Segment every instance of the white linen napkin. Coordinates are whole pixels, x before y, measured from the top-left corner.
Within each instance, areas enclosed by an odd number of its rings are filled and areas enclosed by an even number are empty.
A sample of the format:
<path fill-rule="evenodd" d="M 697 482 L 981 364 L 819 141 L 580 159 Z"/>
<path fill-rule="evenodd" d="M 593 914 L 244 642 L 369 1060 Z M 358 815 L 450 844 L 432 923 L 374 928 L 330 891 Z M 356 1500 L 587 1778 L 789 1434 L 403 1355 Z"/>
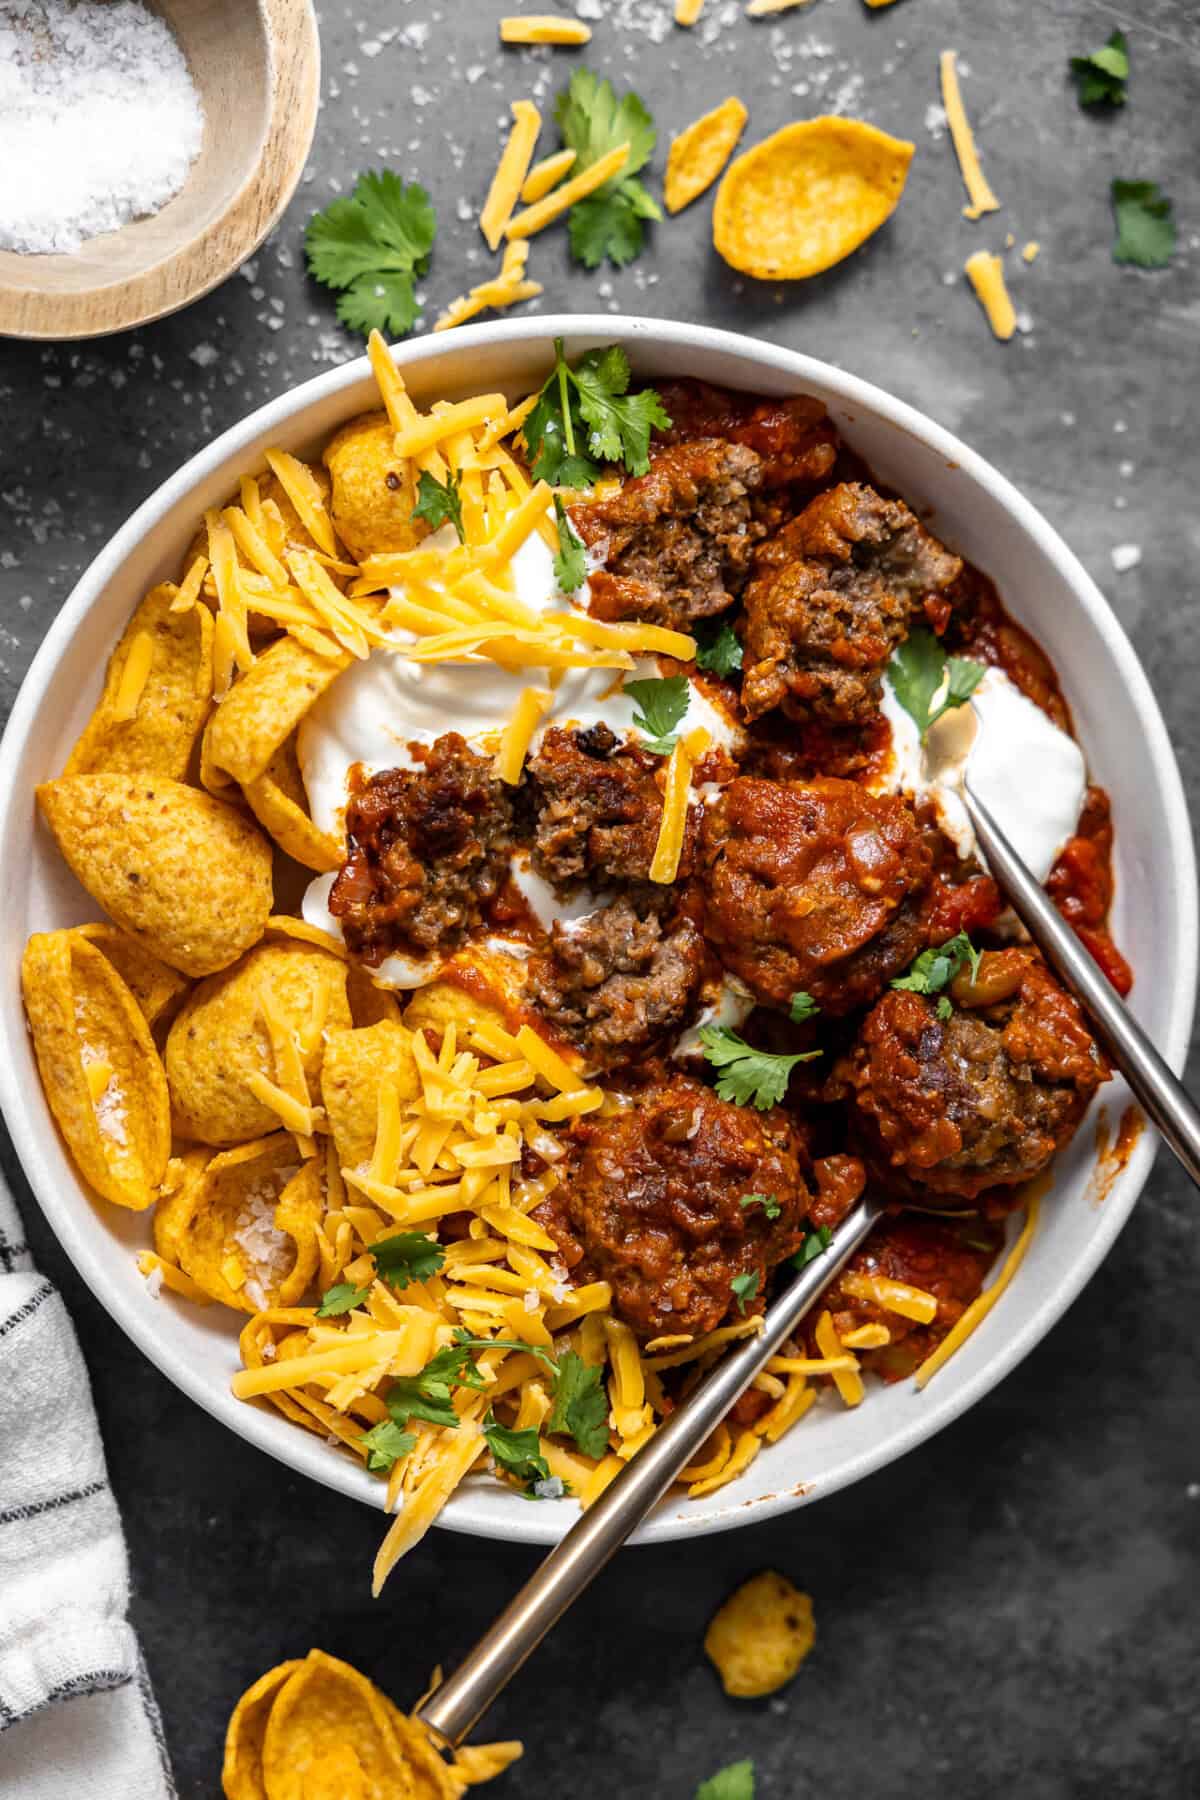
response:
<path fill-rule="evenodd" d="M 136 1635 L 125 1616 L 130 1584 L 121 1520 L 108 1481 L 88 1379 L 72 1325 L 52 1283 L 34 1272 L 15 1205 L 0 1179 L 0 1796 L 23 1800 L 60 1800 L 75 1794 L 93 1800 L 177 1800 L 161 1722 Z"/>

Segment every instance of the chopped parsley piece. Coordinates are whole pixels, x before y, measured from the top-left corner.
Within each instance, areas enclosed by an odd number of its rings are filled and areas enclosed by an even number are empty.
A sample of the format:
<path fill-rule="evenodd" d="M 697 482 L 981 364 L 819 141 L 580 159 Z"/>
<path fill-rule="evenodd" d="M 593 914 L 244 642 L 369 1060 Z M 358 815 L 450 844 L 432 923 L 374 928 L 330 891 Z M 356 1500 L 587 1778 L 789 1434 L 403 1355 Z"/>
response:
<path fill-rule="evenodd" d="M 743 1210 L 747 1210 L 754 1205 L 761 1204 L 765 1217 L 769 1220 L 773 1220 L 779 1217 L 782 1209 L 775 1196 L 758 1193 L 751 1193 L 742 1196 L 739 1203 Z"/>
<path fill-rule="evenodd" d="M 566 362 L 562 339 L 555 339 L 555 365 L 523 427 L 522 434 L 533 461 L 533 476 L 554 485 L 579 488 L 591 486 L 598 478 L 605 463 L 621 463 L 630 474 L 641 475 L 649 468 L 650 430 L 669 427 L 670 421 L 655 390 L 648 388 L 629 394 L 630 369 L 627 357 L 618 346 L 588 351 L 572 369 Z"/>
<path fill-rule="evenodd" d="M 757 1271 L 742 1274 L 734 1277 L 731 1282 L 731 1289 L 737 1300 L 739 1313 L 744 1316 L 747 1303 L 756 1297 L 761 1280 Z"/>
<path fill-rule="evenodd" d="M 412 514 L 413 518 L 424 520 L 434 531 L 447 522 L 453 525 L 460 543 L 465 543 L 465 532 L 462 515 L 461 474 L 451 469 L 444 484 L 428 471 L 423 470 L 419 476 L 417 492 L 418 498 Z"/>
<path fill-rule="evenodd" d="M 403 1288 L 413 1281 L 423 1281 L 437 1274 L 445 1260 L 444 1248 L 421 1231 L 409 1231 L 378 1240 L 369 1249 L 378 1274 L 395 1288 Z"/>
<path fill-rule="evenodd" d="M 888 666 L 888 674 L 896 698 L 917 724 L 922 741 L 932 725 L 946 713 L 967 701 L 987 672 L 984 665 L 965 659 L 947 656 L 942 645 L 932 632 L 923 627 L 913 630 L 895 652 Z"/>
<path fill-rule="evenodd" d="M 793 1267 L 799 1271 L 826 1251 L 833 1238 L 832 1228 L 826 1226 L 818 1226 L 806 1232 L 800 1248 L 790 1259 Z"/>
<path fill-rule="evenodd" d="M 586 575 L 586 555 L 583 543 L 574 530 L 560 496 L 555 494 L 554 505 L 559 542 L 559 549 L 553 560 L 553 575 L 559 590 L 565 594 L 574 593 L 582 584 Z"/>
<path fill-rule="evenodd" d="M 669 755 L 677 740 L 675 729 L 687 713 L 690 695 L 687 676 L 679 675 L 670 677 L 655 677 L 623 682 L 623 691 L 630 695 L 638 708 L 633 717 L 633 727 L 643 734 L 641 744 L 644 749 L 662 755 Z"/>
<path fill-rule="evenodd" d="M 820 1056 L 820 1051 L 787 1055 L 774 1054 L 755 1049 L 730 1028 L 717 1025 L 700 1026 L 699 1034 L 706 1060 L 720 1072 L 716 1085 L 718 1097 L 739 1105 L 752 1104 L 762 1112 L 781 1101 L 786 1091 L 792 1069 L 798 1064 Z"/>
<path fill-rule="evenodd" d="M 1172 216 L 1172 203 L 1153 182 L 1115 179 L 1111 191 L 1118 235 L 1112 252 L 1114 262 L 1159 269 L 1170 262 L 1176 246 L 1176 229 Z"/>
<path fill-rule="evenodd" d="M 697 1788 L 694 1800 L 755 1800 L 755 1787 L 754 1764 L 752 1760 L 746 1759 L 721 1769 Z"/>
<path fill-rule="evenodd" d="M 580 174 L 622 143 L 629 143 L 629 155 L 621 170 L 593 194 L 576 203 L 567 217 L 571 255 L 589 269 L 597 267 L 607 257 L 618 267 L 632 261 L 643 249 L 644 221 L 660 221 L 662 211 L 637 176 L 654 151 L 657 134 L 651 115 L 638 95 L 629 92 L 619 100 L 611 82 L 584 68 L 576 70 L 556 101 L 554 113 L 565 146 L 577 152 L 572 174 Z"/>
<path fill-rule="evenodd" d="M 926 949 L 915 960 L 908 974 L 890 982 L 893 988 L 930 996 L 940 994 L 936 1009 L 939 1019 L 948 1019 L 953 1011 L 949 998 L 941 993 L 965 965 L 970 964 L 972 980 L 977 977 L 981 953 L 973 947 L 966 933 L 961 931 L 944 944 Z"/>
<path fill-rule="evenodd" d="M 483 1423 L 483 1434 L 498 1468 L 518 1482 L 531 1494 L 536 1483 L 550 1480 L 549 1466 L 540 1452 L 540 1439 L 536 1426 L 519 1430 L 503 1426 L 496 1419 L 493 1410 L 489 1408 Z"/>
<path fill-rule="evenodd" d="M 697 640 L 696 664 L 699 669 L 726 678 L 734 672 L 741 669 L 743 661 L 743 648 L 740 640 L 728 621 L 722 621 L 715 631 L 711 627 L 706 631 L 697 630 L 694 634 Z"/>
<path fill-rule="evenodd" d="M 572 1437 L 584 1455 L 600 1459 L 607 1451 L 609 1401 L 604 1385 L 602 1367 L 588 1365 L 575 1351 L 566 1351 L 560 1359 L 553 1390 L 553 1408 L 545 1423 L 547 1434 L 562 1433 Z"/>
<path fill-rule="evenodd" d="M 335 1285 L 325 1292 L 317 1309 L 316 1317 L 322 1318 L 338 1316 L 349 1312 L 359 1305 L 366 1297 L 370 1290 L 369 1285 L 361 1287 L 345 1283 Z"/>
<path fill-rule="evenodd" d="M 415 1434 L 402 1430 L 395 1421 L 391 1419 L 378 1423 L 359 1440 L 368 1450 L 366 1466 L 369 1472 L 387 1474 L 395 1463 L 410 1453 L 417 1441 Z"/>
<path fill-rule="evenodd" d="M 436 214 L 426 190 L 415 183 L 406 186 L 389 170 L 361 175 L 351 196 L 339 196 L 310 220 L 304 240 L 309 271 L 320 283 L 340 292 L 337 315 L 347 328 L 367 334 L 374 328 L 396 337 L 408 333 L 419 317 L 413 278 L 426 273 L 437 227 Z"/>
<path fill-rule="evenodd" d="M 804 991 L 797 991 L 791 997 L 789 1008 L 789 1017 L 793 1023 L 803 1023 L 814 1017 L 820 1012 L 821 1008 L 813 999 L 811 995 Z"/>
<path fill-rule="evenodd" d="M 1126 100 L 1126 83 L 1130 70 L 1127 40 L 1123 32 L 1115 29 L 1103 47 L 1089 54 L 1070 58 L 1070 69 L 1076 80 L 1079 102 L 1086 107 L 1101 105 L 1121 106 Z"/>

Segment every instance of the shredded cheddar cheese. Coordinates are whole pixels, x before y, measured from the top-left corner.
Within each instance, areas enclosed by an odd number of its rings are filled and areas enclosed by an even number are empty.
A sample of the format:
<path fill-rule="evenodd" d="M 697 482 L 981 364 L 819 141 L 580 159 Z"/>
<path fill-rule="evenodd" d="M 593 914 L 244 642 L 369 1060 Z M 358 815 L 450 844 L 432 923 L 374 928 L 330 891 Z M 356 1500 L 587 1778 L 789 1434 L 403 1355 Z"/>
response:
<path fill-rule="evenodd" d="M 749 18 L 771 16 L 809 4 L 811 0 L 750 0 L 745 10 Z"/>
<path fill-rule="evenodd" d="M 1011 1282 L 1024 1259 L 1037 1226 L 1041 1200 L 1035 1195 L 1029 1199 L 1025 1222 L 998 1275 L 991 1285 L 972 1301 L 946 1336 L 915 1372 L 916 1387 L 923 1388 L 983 1321 Z"/>
<path fill-rule="evenodd" d="M 480 216 L 480 228 L 490 249 L 495 251 L 501 242 L 528 172 L 541 126 L 541 115 L 533 104 L 525 99 L 512 103 L 513 126 L 501 156 Z"/>
<path fill-rule="evenodd" d="M 519 197 L 523 205 L 529 205 L 541 199 L 555 187 L 571 169 L 577 159 L 577 152 L 570 148 L 564 148 L 543 158 L 533 165 L 525 179 Z"/>
<path fill-rule="evenodd" d="M 511 239 L 534 235 L 618 174 L 628 160 L 631 145 L 627 141 L 614 148 L 581 173 L 572 177 L 536 202 L 510 218 L 506 227 L 506 235 Z"/>
<path fill-rule="evenodd" d="M 310 469 L 295 457 L 281 450 L 273 449 L 265 452 L 265 459 L 286 493 L 305 527 L 320 550 L 335 558 L 338 554 L 337 542 L 321 491 Z"/>
<path fill-rule="evenodd" d="M 840 1364 L 843 1359 L 843 1347 L 829 1310 L 823 1310 L 818 1319 L 814 1334 L 817 1346 L 823 1357 L 829 1359 L 831 1364 Z M 832 1367 L 830 1371 L 835 1385 L 842 1400 L 850 1408 L 860 1404 L 864 1396 L 864 1386 L 859 1372 L 857 1359 L 852 1357 L 853 1368 L 847 1369 L 840 1366 Z"/>
<path fill-rule="evenodd" d="M 682 27 L 689 28 L 695 25 L 703 9 L 704 0 L 675 0 L 674 17 L 676 24 Z"/>
<path fill-rule="evenodd" d="M 848 1273 L 843 1275 L 841 1284 L 845 1292 L 855 1298 L 871 1302 L 885 1310 L 893 1312 L 922 1324 L 930 1324 L 936 1316 L 938 1308 L 937 1297 L 926 1291 L 881 1275 Z"/>
<path fill-rule="evenodd" d="M 963 209 L 963 216 L 973 221 L 985 214 L 999 209 L 999 204 L 982 171 L 974 138 L 963 104 L 957 70 L 956 52 L 952 50 L 942 51 L 940 62 L 940 77 L 943 103 L 954 149 L 968 196 L 968 203 Z"/>
<path fill-rule="evenodd" d="M 130 646 L 112 706 L 112 718 L 118 722 L 128 722 L 135 717 L 150 673 L 153 657 L 153 640 L 149 632 L 139 630 Z"/>
<path fill-rule="evenodd" d="M 535 730 L 551 704 L 553 694 L 547 689 L 527 686 L 523 691 L 502 736 L 500 748 L 494 761 L 493 772 L 497 779 L 509 785 L 515 785 L 520 781 L 525 760 Z"/>
<path fill-rule="evenodd" d="M 582 46 L 591 41 L 591 27 L 584 22 L 551 15 L 510 15 L 500 20 L 500 39 L 502 43 L 514 45 Z"/>
<path fill-rule="evenodd" d="M 708 745 L 708 734 L 700 730 L 678 741 L 672 750 L 667 767 L 662 816 L 658 837 L 649 872 L 650 881 L 660 884 L 669 884 L 675 881 L 686 833 L 691 781 L 694 763 Z"/>
<path fill-rule="evenodd" d="M 967 259 L 964 269 L 974 291 L 982 306 L 994 336 L 1001 341 L 1011 340 L 1016 328 L 1016 314 L 1005 283 L 1002 260 L 999 256 L 980 249 Z"/>

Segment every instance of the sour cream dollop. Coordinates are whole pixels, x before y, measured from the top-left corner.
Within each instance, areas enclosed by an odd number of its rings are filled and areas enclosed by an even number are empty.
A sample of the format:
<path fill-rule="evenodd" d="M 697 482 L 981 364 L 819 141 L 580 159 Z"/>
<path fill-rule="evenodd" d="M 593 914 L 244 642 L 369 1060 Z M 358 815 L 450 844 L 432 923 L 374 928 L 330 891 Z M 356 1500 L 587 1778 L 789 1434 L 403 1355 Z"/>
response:
<path fill-rule="evenodd" d="M 963 859 L 975 854 L 983 862 L 959 790 L 968 769 L 974 790 L 991 811 L 1036 878 L 1044 883 L 1063 847 L 1075 833 L 1088 785 L 1084 757 L 1074 739 L 1064 732 L 999 669 L 989 667 L 972 698 L 978 725 L 969 705 L 946 713 L 930 730 L 923 746 L 916 723 L 900 704 L 885 674 L 881 706 L 892 732 L 892 762 L 875 791 L 899 791 L 932 800 L 942 828 Z"/>

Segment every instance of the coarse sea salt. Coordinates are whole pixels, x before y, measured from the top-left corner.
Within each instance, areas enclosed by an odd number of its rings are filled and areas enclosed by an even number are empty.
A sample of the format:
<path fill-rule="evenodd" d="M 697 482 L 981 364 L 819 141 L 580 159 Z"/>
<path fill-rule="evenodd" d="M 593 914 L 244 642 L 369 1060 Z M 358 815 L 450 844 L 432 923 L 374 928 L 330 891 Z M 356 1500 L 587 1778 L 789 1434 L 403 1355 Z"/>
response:
<path fill-rule="evenodd" d="M 25 253 L 74 252 L 88 239 L 160 210 L 181 188 L 201 146 L 205 117 L 182 51 L 169 26 L 138 0 L 0 0 L 0 248 Z"/>

